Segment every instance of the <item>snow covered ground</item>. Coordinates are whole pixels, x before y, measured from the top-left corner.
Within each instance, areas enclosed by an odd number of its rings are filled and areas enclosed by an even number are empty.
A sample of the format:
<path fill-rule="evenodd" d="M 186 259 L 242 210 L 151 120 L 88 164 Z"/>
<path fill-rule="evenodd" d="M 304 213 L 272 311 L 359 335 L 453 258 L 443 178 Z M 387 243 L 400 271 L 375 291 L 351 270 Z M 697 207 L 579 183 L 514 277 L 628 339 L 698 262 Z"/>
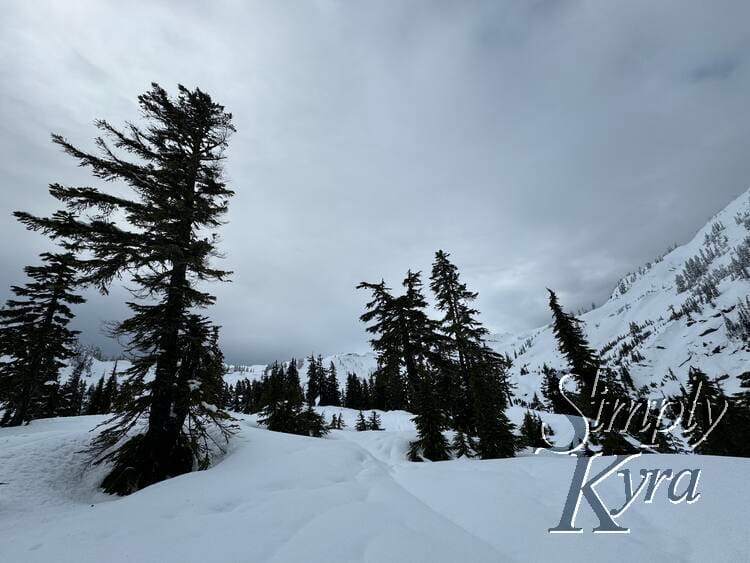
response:
<path fill-rule="evenodd" d="M 229 453 L 212 468 L 157 484 L 126 498 L 108 497 L 95 489 L 105 468 L 86 469 L 82 449 L 101 417 L 82 417 L 34 421 L 30 426 L 0 429 L 0 524 L 0 562 L 255 562 L 399 562 L 598 561 L 744 561 L 750 552 L 750 537 L 746 530 L 750 492 L 746 485 L 750 460 L 711 457 L 654 455 L 641 457 L 627 465 L 636 476 L 639 468 L 701 468 L 700 499 L 693 504 L 668 502 L 665 488 L 658 491 L 652 504 L 637 501 L 619 520 L 631 528 L 631 534 L 591 534 L 597 521 L 584 500 L 576 523 L 585 529 L 583 534 L 549 535 L 546 530 L 558 523 L 571 480 L 575 460 L 550 454 L 491 461 L 460 460 L 437 463 L 408 463 L 403 455 L 415 434 L 407 412 L 382 413 L 385 432 L 353 432 L 356 411 L 327 408 L 326 416 L 342 411 L 347 428 L 320 439 L 284 435 L 257 428 L 253 417 L 243 417 Z M 614 507 L 623 501 L 622 479 L 613 475 L 597 489 L 606 502 Z M 562 419 L 551 417 L 552 423 L 562 436 Z M 513 408 L 512 417 L 518 419 L 523 411 Z M 612 461 L 605 458 L 593 470 Z"/>

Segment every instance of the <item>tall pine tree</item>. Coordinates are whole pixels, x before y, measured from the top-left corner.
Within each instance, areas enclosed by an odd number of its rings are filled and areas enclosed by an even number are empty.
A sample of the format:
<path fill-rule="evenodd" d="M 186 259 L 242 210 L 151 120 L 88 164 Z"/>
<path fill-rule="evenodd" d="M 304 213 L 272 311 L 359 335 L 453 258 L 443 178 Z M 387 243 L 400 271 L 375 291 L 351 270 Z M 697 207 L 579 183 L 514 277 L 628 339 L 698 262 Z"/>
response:
<path fill-rule="evenodd" d="M 41 254 L 42 265 L 25 267 L 25 271 L 30 280 L 23 286 L 13 286 L 11 290 L 17 298 L 6 301 L 6 307 L 0 310 L 0 357 L 4 357 L 0 365 L 0 403 L 5 409 L 1 424 L 16 426 L 37 417 L 55 414 L 52 402 L 59 401 L 58 374 L 65 361 L 76 354 L 76 332 L 67 327 L 74 316 L 70 306 L 83 303 L 84 299 L 73 292 L 78 281 L 75 255 L 71 252 Z"/>
<path fill-rule="evenodd" d="M 512 425 L 504 412 L 508 405 L 510 390 L 506 375 L 508 365 L 505 358 L 487 346 L 484 340 L 488 332 L 477 319 L 479 312 L 470 305 L 477 297 L 477 293 L 468 290 L 466 284 L 461 282 L 457 267 L 449 261 L 449 255 L 441 250 L 436 253 L 431 276 L 431 288 L 435 296 L 437 309 L 443 313 L 440 328 L 443 338 L 438 340 L 439 356 L 444 372 L 448 374 L 445 394 L 452 400 L 449 409 L 453 416 L 453 424 L 460 430 L 475 433 L 479 438 L 477 452 L 482 458 L 511 457 L 515 451 Z"/>
<path fill-rule="evenodd" d="M 184 353 L 191 353 L 196 325 L 193 310 L 211 305 L 215 297 L 202 290 L 203 282 L 225 279 L 229 273 L 212 267 L 209 260 L 217 256 L 215 229 L 219 226 L 233 192 L 223 182 L 222 161 L 233 128 L 230 114 L 200 89 L 190 90 L 180 85 L 175 98 L 156 84 L 138 99 L 145 126 L 128 123 L 122 130 L 101 119 L 95 124 L 111 142 L 96 138 L 97 153 L 82 151 L 57 134 L 52 140 L 102 181 L 120 181 L 130 188 L 132 197 L 94 187 L 70 187 L 54 183 L 49 192 L 67 207 L 46 219 L 19 212 L 15 215 L 30 228 L 77 243 L 88 257 L 80 264 L 85 280 L 106 292 L 113 280 L 127 273 L 134 286 L 134 301 L 128 303 L 133 315 L 118 325 L 114 332 L 128 341 L 134 360 L 128 375 L 143 391 L 113 423 L 119 430 L 104 431 L 95 443 L 101 460 L 113 461 L 112 469 L 102 486 L 109 493 L 127 494 L 170 477 L 191 471 L 199 463 L 204 463 L 195 447 L 197 439 L 186 431 L 187 401 L 190 383 L 181 369 Z M 140 419 L 147 419 L 145 430 L 125 440 L 128 431 L 137 428 Z M 145 374 L 153 369 L 153 379 L 145 383 Z M 200 382 L 203 373 L 192 373 Z"/>

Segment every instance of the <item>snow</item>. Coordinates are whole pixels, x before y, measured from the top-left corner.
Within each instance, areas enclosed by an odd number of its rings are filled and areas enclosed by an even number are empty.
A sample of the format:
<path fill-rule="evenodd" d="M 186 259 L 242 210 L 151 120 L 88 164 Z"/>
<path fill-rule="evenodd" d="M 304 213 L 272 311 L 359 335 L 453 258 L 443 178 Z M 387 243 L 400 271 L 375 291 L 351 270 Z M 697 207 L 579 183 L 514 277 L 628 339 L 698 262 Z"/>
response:
<path fill-rule="evenodd" d="M 750 460 L 705 456 L 645 455 L 627 464 L 637 483 L 642 469 L 701 469 L 698 502 L 671 504 L 664 485 L 650 504 L 637 500 L 618 522 L 631 528 L 631 534 L 591 534 L 597 518 L 583 500 L 576 524 L 585 530 L 580 534 L 551 535 L 546 531 L 559 523 L 576 461 L 570 457 L 525 451 L 516 459 L 483 461 L 463 459 L 437 463 L 411 463 L 405 460 L 409 442 L 416 436 L 411 414 L 403 411 L 379 412 L 384 431 L 354 432 L 358 411 L 336 407 L 316 407 L 329 422 L 334 414 L 341 415 L 347 427 L 318 439 L 274 433 L 258 427 L 257 416 L 238 415 L 239 429 L 226 454 L 209 469 L 168 480 L 124 498 L 107 496 L 97 489 L 108 468 L 88 465 L 83 450 L 94 436 L 90 431 L 107 418 L 99 416 L 38 420 L 19 428 L 0 428 L 0 562 L 258 562 L 431 562 L 435 563 L 562 560 L 635 561 L 747 561 L 750 541 L 746 528 L 750 493 L 747 483 Z M 725 278 L 715 308 L 709 306 L 691 319 L 670 320 L 670 306 L 679 309 L 688 294 L 676 292 L 675 276 L 699 250 L 716 220 L 724 223 L 728 246 L 711 264 L 712 270 L 727 265 L 733 250 L 750 232 L 733 219 L 739 213 L 750 213 L 750 193 L 744 194 L 706 224 L 690 242 L 626 279 L 605 304 L 583 315 L 591 345 L 599 350 L 612 340 L 631 342 L 630 325 L 647 323 L 652 335 L 634 345 L 644 359 L 627 363 L 637 387 L 648 386 L 655 397 L 676 392 L 692 364 L 712 376 L 728 374 L 727 391 L 736 391 L 736 376 L 748 370 L 750 349 L 727 336 L 721 312 L 750 294 L 750 283 Z M 512 356 L 524 346 L 510 373 L 518 396 L 527 400 L 540 391 L 542 365 L 565 369 L 548 325 L 521 335 L 496 335 L 493 347 Z M 333 361 L 342 387 L 349 371 L 366 378 L 377 367 L 374 354 L 331 355 L 322 360 L 326 367 Z M 623 480 L 614 474 L 596 490 L 611 509 L 623 503 Z M 553 429 L 558 444 L 569 443 L 573 432 L 564 416 L 539 412 Z M 262 378 L 268 365 L 230 366 L 226 382 Z M 94 360 L 87 385 L 112 374 L 116 362 Z M 514 405 L 507 413 L 516 426 L 521 422 L 525 409 Z M 612 458 L 596 458 L 591 474 L 612 462 Z M 308 360 L 299 360 L 298 367 L 304 383 Z M 119 360 L 116 372 L 121 376 L 130 363 Z M 670 369 L 678 381 L 663 379 Z"/>
<path fill-rule="evenodd" d="M 712 378 L 727 374 L 731 376 L 724 385 L 727 392 L 736 392 L 737 376 L 748 370 L 750 363 L 750 349 L 742 343 L 728 337 L 721 311 L 736 305 L 739 299 L 750 295 L 750 281 L 726 278 L 719 285 L 720 294 L 714 307 L 706 305 L 702 313 L 692 315 L 693 323 L 686 319 L 670 320 L 670 306 L 678 311 L 691 292 L 677 293 L 674 276 L 682 271 L 687 260 L 698 254 L 714 223 L 721 222 L 728 241 L 726 248 L 711 264 L 711 272 L 729 264 L 734 250 L 750 233 L 748 229 L 735 221 L 735 215 L 750 213 L 750 189 L 707 222 L 691 241 L 637 272 L 624 278 L 625 293 L 618 288 L 604 305 L 578 317 L 585 321 L 585 330 L 592 347 L 600 351 L 611 340 L 631 341 L 630 324 L 654 323 L 645 328 L 653 333 L 635 347 L 644 359 L 637 362 L 627 360 L 626 364 L 637 388 L 648 386 L 653 398 L 677 393 L 681 382 L 685 383 L 690 366 L 702 369 Z M 541 368 L 545 363 L 550 367 L 565 370 L 566 365 L 558 350 L 551 328 L 547 325 L 518 335 L 494 335 L 492 344 L 495 349 L 512 357 L 527 344 L 526 348 L 515 361 L 510 376 L 517 387 L 516 396 L 529 401 L 535 392 L 541 397 Z M 678 381 L 662 381 L 670 369 L 675 373 Z M 565 295 L 558 295 L 562 305 L 566 308 Z"/>
<path fill-rule="evenodd" d="M 584 501 L 577 523 L 585 533 L 573 535 L 549 535 L 546 530 L 559 522 L 575 460 L 551 454 L 490 461 L 460 460 L 437 463 L 408 463 L 404 455 L 414 432 L 409 412 L 380 413 L 387 431 L 353 432 L 356 410 L 323 407 L 326 417 L 341 412 L 348 427 L 322 440 L 274 433 L 257 427 L 254 416 L 241 417 L 240 430 L 226 456 L 208 470 L 171 479 L 124 498 L 108 497 L 95 489 L 106 468 L 86 468 L 82 449 L 91 437 L 90 431 L 104 417 L 79 417 L 36 421 L 25 427 L 0 429 L 0 483 L 0 535 L 0 561 L 19 562 L 240 562 L 415 562 L 581 560 L 594 553 L 598 561 L 643 560 L 744 561 L 750 547 L 745 525 L 750 496 L 746 483 L 750 460 L 695 456 L 649 455 L 633 461 L 629 466 L 636 476 L 639 468 L 701 468 L 700 499 L 693 504 L 671 505 L 662 489 L 652 504 L 637 502 L 619 520 L 633 529 L 630 534 L 600 535 L 590 533 L 597 521 Z M 622 481 L 614 475 L 597 490 L 614 507 L 623 496 Z M 514 421 L 522 416 L 523 408 L 510 411 Z M 595 468 L 610 463 L 605 457 Z"/>
<path fill-rule="evenodd" d="M 322 358 L 322 364 L 326 369 L 333 363 L 337 372 L 337 378 L 342 389 L 345 387 L 347 373 L 353 373 L 361 378 L 365 378 L 375 371 L 377 364 L 375 353 L 368 352 L 363 354 L 353 353 L 336 354 Z M 272 366 L 263 364 L 264 365 L 228 365 L 228 372 L 225 376 L 225 381 L 233 386 L 238 381 L 246 378 L 252 381 L 261 378 Z M 309 361 L 307 357 L 297 359 L 297 365 L 301 379 L 305 382 Z"/>

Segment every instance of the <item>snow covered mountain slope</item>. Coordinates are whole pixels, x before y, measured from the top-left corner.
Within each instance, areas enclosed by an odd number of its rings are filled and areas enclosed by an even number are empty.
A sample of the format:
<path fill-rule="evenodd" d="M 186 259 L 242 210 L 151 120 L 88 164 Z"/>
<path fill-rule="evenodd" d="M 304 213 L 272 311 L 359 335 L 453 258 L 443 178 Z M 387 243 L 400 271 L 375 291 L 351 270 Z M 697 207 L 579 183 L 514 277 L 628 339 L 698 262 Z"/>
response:
<path fill-rule="evenodd" d="M 627 367 L 637 389 L 646 386 L 653 396 L 678 392 L 680 382 L 685 381 L 690 366 L 700 368 L 713 378 L 726 374 L 731 377 L 723 384 L 728 392 L 735 392 L 737 387 L 736 376 L 750 370 L 750 348 L 747 343 L 728 334 L 724 316 L 736 322 L 739 300 L 745 300 L 750 293 L 750 281 L 734 276 L 732 262 L 741 254 L 750 252 L 750 190 L 739 197 L 709 221 L 691 241 L 623 278 L 605 304 L 581 316 L 591 345 L 598 350 L 606 364 Z M 550 325 L 518 335 L 495 336 L 493 345 L 497 350 L 515 357 L 511 378 L 518 384 L 517 395 L 526 401 L 540 390 L 542 365 L 564 370 L 566 364 L 558 351 Z M 560 295 L 561 304 L 565 306 L 564 295 Z M 713 295 L 708 303 L 707 293 Z"/>
<path fill-rule="evenodd" d="M 742 517 L 750 500 L 745 482 L 750 460 L 697 456 L 650 455 L 632 461 L 629 466 L 636 476 L 642 467 L 702 468 L 698 502 L 671 504 L 663 486 L 651 504 L 636 501 L 619 521 L 631 527 L 631 534 L 591 534 L 597 520 L 584 501 L 576 522 L 585 531 L 581 534 L 551 535 L 546 530 L 558 524 L 573 472 L 574 460 L 566 456 L 539 456 L 490 461 L 460 460 L 436 463 L 406 463 L 407 442 L 415 436 L 406 413 L 391 413 L 383 418 L 386 432 L 333 431 L 328 438 L 318 439 L 274 433 L 257 428 L 252 417 L 244 417 L 230 452 L 215 467 L 164 481 L 125 498 L 107 497 L 95 488 L 106 468 L 86 469 L 81 447 L 91 438 L 89 431 L 103 417 L 79 417 L 33 421 L 29 426 L 0 429 L 0 521 L 0 561 L 32 563 L 159 562 L 291 563 L 428 562 L 434 563 L 519 561 L 586 560 L 586 553 L 595 553 L 598 561 L 658 561 L 744 561 L 750 545 Z M 608 505 L 619 506 L 623 499 L 623 481 L 615 475 L 596 489 Z M 612 460 L 596 459 L 595 471 Z M 345 411 L 345 420 L 353 420 L 354 411 Z"/>

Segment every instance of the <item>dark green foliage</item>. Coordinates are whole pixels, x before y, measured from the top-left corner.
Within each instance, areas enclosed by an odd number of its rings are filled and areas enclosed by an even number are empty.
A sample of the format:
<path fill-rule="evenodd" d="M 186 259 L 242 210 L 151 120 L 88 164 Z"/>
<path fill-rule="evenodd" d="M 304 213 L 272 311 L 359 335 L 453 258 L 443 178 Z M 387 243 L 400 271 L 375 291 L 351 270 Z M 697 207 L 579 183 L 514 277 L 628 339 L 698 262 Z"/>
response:
<path fill-rule="evenodd" d="M 374 411 L 372 411 L 370 416 L 367 422 L 369 430 L 380 431 L 384 430 L 381 425 L 381 419 L 379 415 Z"/>
<path fill-rule="evenodd" d="M 514 428 L 505 413 L 507 406 L 506 399 L 503 392 L 503 382 L 494 367 L 490 366 L 483 371 L 475 371 L 471 381 L 471 389 L 476 417 L 476 435 L 479 439 L 476 450 L 481 459 L 505 458 L 514 456 L 516 449 L 516 439 L 513 432 Z"/>
<path fill-rule="evenodd" d="M 550 368 L 545 364 L 542 369 L 543 377 L 541 389 L 547 408 L 553 412 L 560 414 L 579 415 L 577 413 L 563 395 L 560 386 L 560 378 L 557 370 Z"/>
<path fill-rule="evenodd" d="M 81 415 L 84 411 L 84 400 L 86 396 L 86 386 L 82 378 L 91 373 L 92 357 L 89 351 L 78 345 L 75 350 L 75 355 L 70 358 L 71 374 L 68 380 L 61 388 L 61 405 L 59 411 L 59 416 L 76 416 Z"/>
<path fill-rule="evenodd" d="M 329 433 L 329 430 L 326 426 L 323 416 L 314 411 L 312 407 L 309 404 L 306 409 L 301 413 L 301 417 L 299 423 L 299 429 L 296 433 L 320 438 Z"/>
<path fill-rule="evenodd" d="M 436 386 L 431 376 L 435 375 L 428 372 L 422 380 L 417 392 L 416 401 L 418 414 L 413 418 L 418 434 L 418 439 L 410 444 L 409 459 L 415 462 L 426 460 L 435 461 L 442 461 L 450 458 L 448 442 L 443 433 L 446 422 L 445 415 L 441 410 L 436 395 Z"/>
<path fill-rule="evenodd" d="M 550 437 L 554 435 L 551 428 L 545 425 L 538 415 L 527 410 L 519 430 L 520 430 L 519 447 L 525 447 L 534 449 L 539 448 L 547 448 L 551 445 L 545 439 L 545 437 Z"/>
<path fill-rule="evenodd" d="M 475 451 L 476 445 L 471 438 L 461 431 L 457 431 L 452 442 L 451 441 L 450 450 L 455 458 L 472 458 L 476 456 Z"/>
<path fill-rule="evenodd" d="M 492 350 L 484 341 L 487 331 L 476 318 L 478 312 L 469 305 L 477 297 L 460 282 L 457 268 L 449 262 L 447 253 L 438 251 L 431 277 L 431 287 L 436 297 L 436 306 L 444 315 L 439 323 L 431 319 L 426 314 L 427 303 L 423 295 L 420 274 L 409 271 L 403 283 L 404 293 L 395 297 L 383 281 L 377 284 L 363 283 L 357 287 L 370 290 L 373 296 L 360 320 L 370 323 L 366 330 L 376 336 L 370 341 L 378 356 L 378 366 L 370 389 L 375 407 L 384 409 L 407 408 L 415 413 L 415 423 L 419 432 L 419 439 L 411 445 L 410 459 L 448 459 L 448 444 L 442 432 L 449 424 L 465 429 L 479 438 L 478 452 L 485 458 L 513 456 L 514 446 L 513 427 L 503 412 L 508 406 L 511 391 L 506 375 L 509 361 Z M 350 380 L 349 387 L 353 390 L 356 384 Z"/>
<path fill-rule="evenodd" d="M 74 314 L 69 306 L 82 303 L 84 299 L 72 292 L 79 282 L 76 269 L 77 265 L 73 252 L 55 254 L 45 253 L 41 255 L 42 265 L 24 268 L 30 280 L 23 286 L 13 286 L 11 290 L 17 298 L 8 300 L 0 313 L 0 359 L 0 405 L 5 411 L 0 424 L 16 426 L 35 418 L 54 415 L 61 405 L 58 375 L 66 360 L 75 355 L 77 331 L 69 330 L 68 325 Z"/>
<path fill-rule="evenodd" d="M 540 399 L 539 398 L 537 393 L 535 392 L 530 403 L 529 404 L 529 408 L 533 409 L 534 410 L 544 410 L 544 406 Z"/>
<path fill-rule="evenodd" d="M 748 411 L 745 407 L 743 393 L 731 398 L 725 394 L 720 383 L 721 378 L 712 379 L 699 369 L 690 367 L 687 386 L 682 392 L 684 404 L 690 405 L 683 414 L 682 424 L 690 446 L 695 453 L 706 455 L 719 455 L 745 457 L 750 457 L 750 444 L 747 438 L 747 433 L 750 428 Z M 713 430 L 704 437 L 726 406 L 726 412 Z M 748 382 L 745 376 L 743 383 Z"/>
<path fill-rule="evenodd" d="M 332 417 L 331 423 L 328 426 L 329 429 L 334 430 L 342 430 L 346 425 L 343 419 L 343 416 L 339 413 L 338 415 L 334 414 Z"/>
<path fill-rule="evenodd" d="M 309 405 L 317 405 L 318 401 L 322 399 L 322 394 L 326 376 L 325 370 L 322 365 L 322 359 L 319 355 L 318 358 L 311 354 L 308 360 L 307 374 L 307 383 L 306 400 Z"/>
<path fill-rule="evenodd" d="M 599 380 L 597 387 L 597 407 L 595 415 L 600 429 L 594 428 L 590 437 L 592 443 L 599 444 L 604 455 L 623 455 L 637 453 L 639 449 L 633 445 L 633 440 L 626 439 L 626 434 L 632 434 L 631 429 L 627 427 L 629 414 L 634 403 L 621 379 L 621 374 L 609 368 L 601 368 L 598 373 Z"/>
<path fill-rule="evenodd" d="M 335 365 L 331 361 L 329 368 L 321 371 L 321 379 L 320 402 L 321 405 L 333 406 L 341 406 L 341 395 L 339 387 Z"/>
<path fill-rule="evenodd" d="M 549 290 L 549 305 L 553 314 L 553 333 L 557 341 L 559 350 L 568 362 L 570 371 L 575 377 L 578 384 L 580 399 L 577 403 L 585 414 L 594 416 L 591 401 L 593 397 L 595 381 L 599 367 L 599 359 L 589 345 L 583 332 L 581 320 L 563 311 L 553 290 Z"/>
<path fill-rule="evenodd" d="M 296 370 L 296 365 L 290 364 L 287 370 L 277 362 L 272 365 L 270 373 L 263 381 L 261 402 L 264 406 L 258 421 L 270 430 L 287 433 L 316 437 L 321 437 L 328 432 L 323 416 L 317 413 L 309 404 L 305 407 L 302 400 L 302 395 Z"/>
<path fill-rule="evenodd" d="M 191 469 L 206 469 L 210 464 L 211 455 L 217 450 L 223 451 L 229 437 L 236 429 L 229 414 L 219 408 L 223 389 L 224 358 L 219 345 L 219 330 L 206 319 L 198 315 L 189 315 L 186 321 L 185 333 L 180 338 L 178 351 L 181 361 L 177 374 L 176 391 L 173 407 L 174 417 L 184 421 L 174 453 L 177 459 L 167 463 L 166 468 L 174 470 L 191 460 Z M 130 377 L 119 393 L 119 399 L 126 399 L 125 408 L 109 421 L 95 443 L 95 447 L 106 445 L 109 451 L 102 460 L 111 459 L 115 460 L 115 467 L 102 484 L 105 490 L 133 491 L 137 485 L 138 474 L 133 472 L 129 463 L 136 463 L 145 448 L 150 447 L 146 433 L 137 436 L 131 447 L 118 449 L 111 446 L 124 440 L 130 424 L 136 424 L 149 403 L 149 396 L 146 392 L 142 380 Z M 143 479 L 154 479 L 163 467 L 157 467 L 142 474 Z"/>
<path fill-rule="evenodd" d="M 303 390 L 300 381 L 296 360 L 292 359 L 289 363 L 286 372 L 286 387 L 291 399 L 295 401 L 302 401 L 304 397 Z"/>
<path fill-rule="evenodd" d="M 437 367 L 441 374 L 437 385 L 444 400 L 444 408 L 450 415 L 455 426 L 472 430 L 479 439 L 476 452 L 484 459 L 512 456 L 515 449 L 513 427 L 504 412 L 508 405 L 510 394 L 510 387 L 506 375 L 509 362 L 486 345 L 484 339 L 488 332 L 477 319 L 479 312 L 470 305 L 477 298 L 477 294 L 468 290 L 466 284 L 462 283 L 457 267 L 450 262 L 448 253 L 437 251 L 431 277 L 431 288 L 436 297 L 436 308 L 444 314 L 439 325 L 441 336 L 437 341 Z"/>
<path fill-rule="evenodd" d="M 352 409 L 359 410 L 369 407 L 366 403 L 363 391 L 363 387 L 366 383 L 366 381 L 360 379 L 353 373 L 347 374 L 347 378 L 344 396 L 344 402 L 343 406 Z"/>
<path fill-rule="evenodd" d="M 88 415 L 95 415 L 106 414 L 107 411 L 105 406 L 104 397 L 104 376 L 102 376 L 96 385 L 91 388 L 88 399 L 86 413 Z"/>
<path fill-rule="evenodd" d="M 366 330 L 375 336 L 371 341 L 371 345 L 378 355 L 378 370 L 383 378 L 381 385 L 387 385 L 386 381 L 392 382 L 395 387 L 391 392 L 398 402 L 404 402 L 414 410 L 412 403 L 425 367 L 434 355 L 434 347 L 437 336 L 435 322 L 429 319 L 425 311 L 427 304 L 423 296 L 420 274 L 409 271 L 403 283 L 405 290 L 403 296 L 393 297 L 384 281 L 376 284 L 362 282 L 358 288 L 371 290 L 373 298 L 367 305 L 367 312 L 361 316 L 362 322 L 371 323 Z M 404 381 L 395 375 L 402 365 L 405 371 L 407 401 L 402 400 Z"/>
<path fill-rule="evenodd" d="M 220 225 L 232 193 L 223 182 L 222 163 L 229 136 L 234 130 L 230 115 L 205 92 L 178 87 L 178 95 L 174 98 L 156 84 L 138 99 L 145 126 L 128 123 L 121 131 L 102 119 L 95 123 L 109 141 L 97 137 L 97 153 L 83 152 L 57 134 L 52 140 L 102 182 L 119 181 L 131 189 L 130 198 L 119 190 L 52 185 L 49 192 L 66 207 L 45 219 L 18 212 L 16 216 L 31 229 L 42 231 L 56 239 L 70 240 L 78 245 L 86 258 L 78 266 L 84 280 L 106 293 L 112 281 L 127 272 L 133 287 L 132 316 L 116 326 L 112 333 L 129 343 L 128 352 L 134 359 L 128 373 L 129 394 L 133 399 L 93 444 L 99 460 L 113 461 L 112 471 L 102 484 L 109 493 L 126 494 L 207 463 L 197 444 L 208 439 L 203 428 L 186 425 L 194 389 L 201 388 L 205 377 L 214 378 L 215 365 L 209 374 L 203 372 L 207 357 L 217 357 L 210 344 L 208 320 L 193 313 L 214 303 L 214 296 L 201 290 L 205 282 L 226 279 L 229 273 L 212 267 L 209 262 L 217 255 L 215 229 Z M 213 411 L 207 420 L 218 423 L 225 440 L 229 429 L 220 423 L 224 415 Z M 141 421 L 146 423 L 143 433 L 124 441 L 130 430 L 141 432 Z M 144 376 L 153 368 L 154 377 L 148 382 Z"/>
<path fill-rule="evenodd" d="M 357 420 L 355 427 L 356 431 L 364 431 L 369 430 L 369 426 L 367 421 L 362 411 L 360 410 L 358 415 Z"/>

